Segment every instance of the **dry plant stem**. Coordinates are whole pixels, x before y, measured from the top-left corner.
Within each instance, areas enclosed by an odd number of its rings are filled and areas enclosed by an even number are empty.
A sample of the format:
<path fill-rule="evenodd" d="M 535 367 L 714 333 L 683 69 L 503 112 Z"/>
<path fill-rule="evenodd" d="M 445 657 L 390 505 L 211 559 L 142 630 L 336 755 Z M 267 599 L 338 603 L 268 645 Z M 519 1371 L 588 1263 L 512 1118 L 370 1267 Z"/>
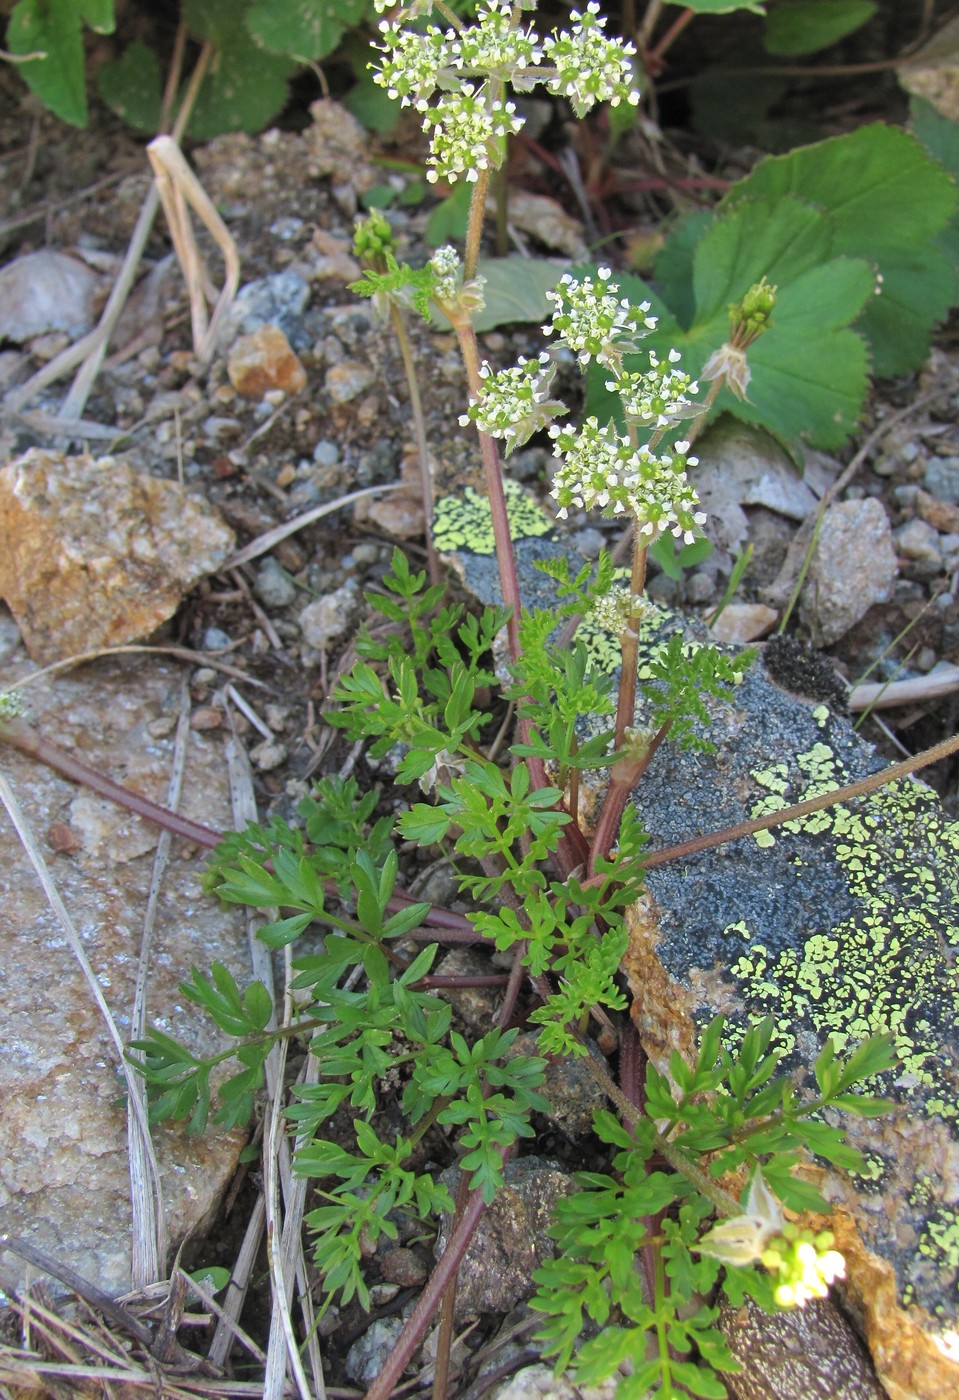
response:
<path fill-rule="evenodd" d="M 62 1263 L 28 1241 L 9 1234 L 0 1234 L 0 1254 L 6 1249 L 44 1273 L 50 1274 L 99 1311 L 113 1323 L 138 1341 L 149 1350 L 153 1339 L 151 1331 L 141 1323 L 107 1294 L 87 1280 L 69 1266 Z"/>
<path fill-rule="evenodd" d="M 429 582 L 434 585 L 440 582 L 440 569 L 432 535 L 433 493 L 431 468 L 424 415 L 416 370 L 404 317 L 399 307 L 391 299 L 389 306 L 391 322 L 403 362 L 408 387 L 419 466 L 421 498 L 424 517 L 424 530 Z"/>
<path fill-rule="evenodd" d="M 648 869 L 707 850 L 812 814 L 841 802 L 847 802 L 869 794 L 893 782 L 911 775 L 922 768 L 938 762 L 959 750 L 959 736 L 955 736 L 911 758 L 886 768 L 866 778 L 756 819 L 749 820 L 713 833 L 709 833 L 672 846 L 660 849 L 640 858 L 640 863 Z"/>

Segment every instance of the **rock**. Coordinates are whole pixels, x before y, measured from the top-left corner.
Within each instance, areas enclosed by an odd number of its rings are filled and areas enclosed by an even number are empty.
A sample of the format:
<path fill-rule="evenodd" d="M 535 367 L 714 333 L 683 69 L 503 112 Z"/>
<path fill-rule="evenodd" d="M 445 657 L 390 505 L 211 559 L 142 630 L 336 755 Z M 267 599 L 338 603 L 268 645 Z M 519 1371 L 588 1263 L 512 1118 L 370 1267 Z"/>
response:
<path fill-rule="evenodd" d="M 5 664 L 13 654 L 21 640 L 20 631 L 16 623 L 5 609 L 0 612 L 0 664 Z"/>
<path fill-rule="evenodd" d="M 941 533 L 959 533 L 959 505 L 951 504 L 938 499 L 927 492 L 916 488 L 915 505 L 922 519 Z"/>
<path fill-rule="evenodd" d="M 959 506 L 959 457 L 944 458 L 934 457 L 928 460 L 923 480 L 923 484 L 927 492 L 950 505 Z"/>
<path fill-rule="evenodd" d="M 277 560 L 271 556 L 267 556 L 260 565 L 254 586 L 254 592 L 267 609 L 279 609 L 289 606 L 295 599 L 297 592 L 296 585 Z"/>
<path fill-rule="evenodd" d="M 231 384 L 242 395 L 249 398 L 262 399 L 266 393 L 278 389 L 291 396 L 300 392 L 307 385 L 306 372 L 283 331 L 277 325 L 267 324 L 237 340 L 229 354 L 227 369 Z"/>
<path fill-rule="evenodd" d="M 375 374 L 370 366 L 355 360 L 345 360 L 332 366 L 327 372 L 325 378 L 325 389 L 334 403 L 341 404 L 351 402 L 369 389 L 375 381 Z"/>
<path fill-rule="evenodd" d="M 4 1231 L 23 1236 L 114 1296 L 131 1289 L 130 1204 L 123 1083 L 113 1047 L 82 975 L 9 822 L 0 823 L 0 964 L 4 971 L 4 1034 L 0 1043 L 0 1209 Z M 2 766 L 37 836 L 63 828 L 51 841 L 50 868 L 124 1039 L 130 1036 L 130 1012 L 157 829 L 7 748 Z M 28 687 L 30 723 L 91 765 L 162 803 L 166 796 L 174 739 L 150 731 L 177 693 L 179 673 L 171 662 L 123 658 Z M 183 1015 L 180 984 L 195 963 L 205 968 L 222 960 L 242 983 L 251 980 L 242 912 L 222 906 L 202 891 L 203 866 L 194 849 L 175 839 L 163 881 L 148 984 L 148 1018 L 201 1054 L 221 1048 L 208 1019 Z M 216 1131 L 193 1137 L 178 1127 L 154 1129 L 171 1244 L 201 1232 L 236 1168 L 243 1135 Z M 227 774 L 220 742 L 193 735 L 189 741 L 181 807 L 185 815 L 220 829 L 232 825 Z M 22 1265 L 8 1252 L 0 1262 L 0 1287 L 22 1284 Z M 4 675 L 7 686 L 34 669 L 25 659 Z"/>
<path fill-rule="evenodd" d="M 319 99 L 309 106 L 313 124 L 301 134 L 307 152 L 305 176 L 313 178 L 329 177 L 333 194 L 344 213 L 351 217 L 357 210 L 357 196 L 377 182 L 379 176 L 370 163 L 368 134 L 358 120 L 341 105 L 329 99 Z"/>
<path fill-rule="evenodd" d="M 235 548 L 234 535 L 202 497 L 190 494 L 180 484 L 141 473 L 119 458 L 70 457 L 34 448 L 0 469 L 0 591 L 19 624 L 27 650 L 35 660 L 43 662 L 144 637 L 172 615 L 191 585 L 217 568 Z"/>
<path fill-rule="evenodd" d="M 719 1324 L 730 1348 L 743 1370 L 723 1377 L 735 1400 L 859 1400 L 885 1400 L 885 1392 L 878 1382 L 874 1368 L 847 1320 L 831 1300 L 814 1300 L 803 1308 L 766 1314 L 748 1297 L 741 1308 L 722 1307 Z"/>
<path fill-rule="evenodd" d="M 42 249 L 15 259 L 0 269 L 0 339 L 19 344 L 52 331 L 62 331 L 73 337 L 91 329 L 95 318 L 95 303 L 105 280 L 84 262 L 52 249 Z"/>
<path fill-rule="evenodd" d="M 730 603 L 709 629 L 713 637 L 718 642 L 744 644 L 762 637 L 769 633 L 778 620 L 778 613 L 773 609 L 763 604 Z"/>
<path fill-rule="evenodd" d="M 508 199 L 508 213 L 510 222 L 522 231 L 531 234 L 547 247 L 563 253 L 576 261 L 586 256 L 586 245 L 582 223 L 567 213 L 557 201 L 547 196 L 517 189 L 510 189 Z"/>
<path fill-rule="evenodd" d="M 420 1287 L 425 1283 L 429 1275 L 429 1265 L 416 1251 L 407 1247 L 399 1246 L 378 1253 L 378 1259 L 381 1275 L 386 1282 L 404 1287 Z"/>
<path fill-rule="evenodd" d="M 239 334 L 249 335 L 269 324 L 279 328 L 292 343 L 296 340 L 301 321 L 310 297 L 309 284 L 294 272 L 287 269 L 274 275 L 247 283 L 239 291 L 225 319 L 220 338 L 221 343 L 230 343 Z"/>
<path fill-rule="evenodd" d="M 846 633 L 876 603 L 885 602 L 891 597 L 897 570 L 897 561 L 888 519 L 881 503 L 874 497 L 831 504 L 825 512 L 803 593 L 801 615 L 819 645 L 831 645 Z"/>
<path fill-rule="evenodd" d="M 742 547 L 747 535 L 747 518 L 742 506 L 763 506 L 796 521 L 802 520 L 819 505 L 816 495 L 798 474 L 791 459 L 773 438 L 762 430 L 726 417 L 707 432 L 697 445 L 696 453 L 701 464 L 689 473 L 709 518 L 705 531 L 717 546 L 735 554 Z"/>
<path fill-rule="evenodd" d="M 565 1375 L 556 1376 L 547 1365 L 538 1364 L 518 1370 L 510 1379 L 486 1392 L 486 1400 L 614 1400 L 620 1377 L 612 1377 L 598 1386 L 585 1386 L 574 1382 Z"/>
<path fill-rule="evenodd" d="M 340 637 L 353 626 L 358 611 L 359 593 L 357 583 L 351 579 L 332 593 L 309 604 L 299 613 L 298 620 L 304 643 L 318 651 L 326 648 L 330 642 Z"/>
<path fill-rule="evenodd" d="M 555 1247 L 547 1232 L 557 1200 L 576 1191 L 574 1180 L 557 1162 L 532 1156 L 509 1162 L 505 1169 L 505 1184 L 484 1213 L 460 1267 L 456 1304 L 456 1319 L 463 1320 L 483 1312 L 507 1312 L 536 1291 L 531 1275 L 543 1262 L 555 1256 Z M 450 1234 L 451 1217 L 445 1214 L 435 1251 L 439 1257 Z M 459 1171 L 453 1167 L 441 1177 L 455 1196 Z"/>
<path fill-rule="evenodd" d="M 594 1113 L 608 1107 L 605 1095 L 595 1076 L 590 1070 L 584 1057 L 561 1057 L 547 1061 L 544 1079 L 538 1090 L 547 1098 L 549 1107 L 543 1111 L 545 1118 L 569 1138 L 586 1137 L 592 1130 Z M 509 1055 L 539 1055 L 535 1034 L 524 1033 L 518 1036 Z"/>
<path fill-rule="evenodd" d="M 906 522 L 894 532 L 895 547 L 899 556 L 904 562 L 904 567 L 911 576 L 932 577 L 942 569 L 943 563 L 938 531 L 924 520 L 915 518 Z"/>
<path fill-rule="evenodd" d="M 274 739 L 265 739 L 250 750 L 249 757 L 257 769 L 264 772 L 274 770 L 287 760 L 287 750 L 284 744 Z"/>
<path fill-rule="evenodd" d="M 211 626 L 204 630 L 201 642 L 201 650 L 214 652 L 227 650 L 232 644 L 232 639 L 226 632 L 217 627 Z"/>
<path fill-rule="evenodd" d="M 359 1385 L 368 1388 L 383 1368 L 403 1328 L 403 1319 L 398 1317 L 388 1317 L 375 1320 L 366 1331 L 350 1347 L 345 1360 L 345 1369 L 348 1376 Z"/>

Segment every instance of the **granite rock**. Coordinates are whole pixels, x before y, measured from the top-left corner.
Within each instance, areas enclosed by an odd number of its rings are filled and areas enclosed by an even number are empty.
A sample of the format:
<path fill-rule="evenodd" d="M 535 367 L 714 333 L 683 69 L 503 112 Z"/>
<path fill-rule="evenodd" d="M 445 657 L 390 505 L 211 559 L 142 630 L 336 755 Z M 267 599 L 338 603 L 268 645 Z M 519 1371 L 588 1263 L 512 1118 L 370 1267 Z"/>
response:
<path fill-rule="evenodd" d="M 0 469 L 0 593 L 16 619 L 30 656 L 44 663 L 100 647 L 114 646 L 144 637 L 172 615 L 193 583 L 220 566 L 234 548 L 234 535 L 204 499 L 187 491 L 179 483 L 146 475 L 120 459 L 65 455 L 33 449 Z"/>
<path fill-rule="evenodd" d="M 802 597 L 801 616 L 819 646 L 831 645 L 853 627 L 875 603 L 885 602 L 891 597 L 897 570 L 897 560 L 889 522 L 881 502 L 873 497 L 831 504 L 825 511 Z"/>
<path fill-rule="evenodd" d="M 24 1237 L 115 1296 L 131 1287 L 131 1215 L 123 1084 L 113 1046 L 70 949 L 9 822 L 0 824 L 0 973 L 4 988 L 4 1033 L 0 1046 L 0 1231 Z M 123 1037 L 130 1036 L 130 1014 L 145 909 L 158 830 L 12 750 L 3 750 L 3 767 L 42 849 Z M 172 664 L 124 659 L 29 687 L 29 721 L 68 751 L 157 801 L 165 800 L 174 736 L 154 737 L 159 719 L 176 711 L 179 678 Z M 179 987 L 194 963 L 205 968 L 219 959 L 242 981 L 251 979 L 242 912 L 224 908 L 201 892 L 202 856 L 176 839 L 161 889 L 148 983 L 147 1020 L 183 1040 L 195 1054 L 221 1047 L 210 1036 L 211 1023 L 187 1011 Z M 176 1126 L 154 1129 L 171 1244 L 201 1232 L 235 1170 L 243 1137 L 216 1131 L 192 1137 Z M 219 739 L 192 734 L 180 809 L 195 820 L 220 828 L 232 826 L 227 777 Z M 0 1286 L 9 1290 L 23 1282 L 17 1258 L 7 1252 L 0 1261 Z M 32 667 L 25 662 L 6 666 L 1 684 L 11 687 Z"/>

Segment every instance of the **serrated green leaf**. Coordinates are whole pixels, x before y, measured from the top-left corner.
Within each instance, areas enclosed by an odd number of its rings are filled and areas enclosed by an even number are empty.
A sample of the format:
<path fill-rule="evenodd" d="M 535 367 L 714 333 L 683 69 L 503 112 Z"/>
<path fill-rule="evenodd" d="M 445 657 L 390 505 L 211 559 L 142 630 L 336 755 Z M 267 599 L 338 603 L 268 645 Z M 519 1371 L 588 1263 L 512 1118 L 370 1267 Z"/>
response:
<path fill-rule="evenodd" d="M 832 253 L 869 258 L 883 278 L 881 295 L 867 304 L 858 325 L 872 346 L 874 371 L 884 375 L 904 373 L 922 363 L 932 327 L 959 297 L 959 277 L 932 244 L 955 212 L 959 195 L 952 180 L 909 133 L 878 123 L 759 162 L 752 172 L 729 191 L 721 208 L 728 209 L 747 199 L 760 198 L 777 203 L 791 194 L 820 207 L 833 226 Z"/>
<path fill-rule="evenodd" d="M 159 63 L 155 52 L 137 40 L 129 45 L 117 60 L 104 64 L 98 71 L 96 77 L 97 89 L 103 101 L 125 122 L 135 130 L 145 133 L 155 133 L 159 130 L 162 102 L 162 78 Z"/>
<path fill-rule="evenodd" d="M 269 4 L 254 4 L 245 15 L 245 24 L 256 43 L 272 53 L 286 56 L 302 63 L 321 60 L 336 48 L 345 32 L 360 21 L 370 8 L 367 0 L 270 0 Z"/>
<path fill-rule="evenodd" d="M 31 89 L 54 114 L 75 127 L 85 127 L 87 120 L 87 105 L 80 10 L 74 0 L 19 0 L 11 12 L 6 34 L 6 44 L 11 53 L 18 55 L 40 53 L 44 56 L 18 64 L 17 71 Z"/>
<path fill-rule="evenodd" d="M 769 53 L 779 56 L 792 56 L 812 53 L 828 47 L 867 23 L 878 9 L 875 0 L 787 0 L 772 10 L 768 16 L 764 33 L 764 45 Z"/>

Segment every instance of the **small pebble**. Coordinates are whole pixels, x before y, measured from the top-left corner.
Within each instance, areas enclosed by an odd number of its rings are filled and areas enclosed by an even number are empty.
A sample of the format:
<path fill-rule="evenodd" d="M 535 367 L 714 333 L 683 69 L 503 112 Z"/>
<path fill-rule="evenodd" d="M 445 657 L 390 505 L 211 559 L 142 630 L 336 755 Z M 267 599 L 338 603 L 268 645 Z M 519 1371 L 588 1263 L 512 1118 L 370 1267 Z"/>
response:
<path fill-rule="evenodd" d="M 368 390 L 375 380 L 375 374 L 371 367 L 354 360 L 346 360 L 341 363 L 334 365 L 328 370 L 325 380 L 325 389 L 334 403 L 342 404 L 353 401 Z"/>
<path fill-rule="evenodd" d="M 308 646 L 318 650 L 324 650 L 331 641 L 341 636 L 350 629 L 353 624 L 358 606 L 358 590 L 354 581 L 350 580 L 338 589 L 308 605 L 300 613 L 298 619 L 304 641 Z"/>
<path fill-rule="evenodd" d="M 249 756 L 255 767 L 261 771 L 270 771 L 277 768 L 287 760 L 287 747 L 281 742 L 271 739 L 263 741 L 252 748 Z"/>
<path fill-rule="evenodd" d="M 221 728 L 223 721 L 223 712 L 215 706 L 202 706 L 193 711 L 190 722 L 191 728 L 196 731 L 207 731 Z"/>
<path fill-rule="evenodd" d="M 295 599 L 297 592 L 296 585 L 277 560 L 268 555 L 259 566 L 254 587 L 254 593 L 267 609 L 283 608 L 289 606 Z"/>
<path fill-rule="evenodd" d="M 232 643 L 231 637 L 219 628 L 212 626 L 205 629 L 202 639 L 201 650 L 208 651 L 220 651 L 230 647 Z"/>
<path fill-rule="evenodd" d="M 925 646 L 919 652 L 914 662 L 916 669 L 923 673 L 927 673 L 933 669 L 938 659 L 935 649 L 929 646 Z"/>
<path fill-rule="evenodd" d="M 932 457 L 927 463 L 923 479 L 925 489 L 932 495 L 949 504 L 959 505 L 959 458 L 955 457 L 942 458 Z"/>
<path fill-rule="evenodd" d="M 323 467 L 331 467 L 337 464 L 340 458 L 339 446 L 335 442 L 322 438 L 316 445 L 313 452 L 313 459 L 315 463 Z"/>

